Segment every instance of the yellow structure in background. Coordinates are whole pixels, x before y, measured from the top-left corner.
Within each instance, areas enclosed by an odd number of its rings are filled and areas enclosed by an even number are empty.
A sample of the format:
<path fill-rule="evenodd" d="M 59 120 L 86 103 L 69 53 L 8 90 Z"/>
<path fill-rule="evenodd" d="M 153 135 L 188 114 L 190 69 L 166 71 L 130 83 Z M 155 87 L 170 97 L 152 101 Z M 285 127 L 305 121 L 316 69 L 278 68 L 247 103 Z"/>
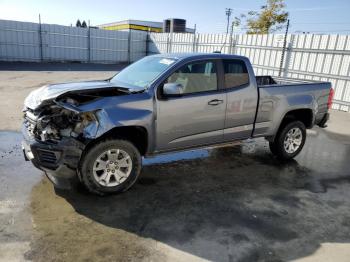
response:
<path fill-rule="evenodd" d="M 135 30 L 148 31 L 155 32 L 159 33 L 162 32 L 162 28 L 149 27 L 145 26 L 125 24 L 124 25 L 120 25 L 108 26 L 102 28 L 102 29 L 109 30 L 128 30 L 130 29 Z"/>
<path fill-rule="evenodd" d="M 162 32 L 162 23 L 160 22 L 140 21 L 141 20 L 127 20 L 123 21 L 101 25 L 97 26 L 101 29 L 107 30 L 126 31 L 132 30 L 145 31 L 155 32 L 159 33 Z"/>

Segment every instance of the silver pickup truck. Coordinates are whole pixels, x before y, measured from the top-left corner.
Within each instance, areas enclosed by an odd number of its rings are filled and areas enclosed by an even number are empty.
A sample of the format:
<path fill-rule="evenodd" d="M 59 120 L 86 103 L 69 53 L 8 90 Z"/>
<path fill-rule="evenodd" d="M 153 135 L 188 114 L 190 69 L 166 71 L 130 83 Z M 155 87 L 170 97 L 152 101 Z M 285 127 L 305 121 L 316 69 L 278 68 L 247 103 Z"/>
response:
<path fill-rule="evenodd" d="M 283 161 L 294 157 L 302 150 L 306 137 L 306 129 L 317 125 L 324 128 L 329 117 L 328 111 L 332 102 L 333 90 L 328 82 L 309 82 L 300 80 L 262 76 L 255 77 L 252 67 L 247 57 L 215 54 L 163 54 L 146 57 L 130 65 L 109 80 L 58 84 L 44 86 L 30 93 L 25 101 L 23 131 L 23 147 L 25 158 L 44 171 L 55 185 L 61 187 L 70 187 L 72 179 L 79 180 L 92 192 L 100 195 L 125 191 L 135 183 L 141 170 L 142 157 L 163 153 L 220 144 L 255 137 L 264 137 L 269 141 L 271 152 Z"/>

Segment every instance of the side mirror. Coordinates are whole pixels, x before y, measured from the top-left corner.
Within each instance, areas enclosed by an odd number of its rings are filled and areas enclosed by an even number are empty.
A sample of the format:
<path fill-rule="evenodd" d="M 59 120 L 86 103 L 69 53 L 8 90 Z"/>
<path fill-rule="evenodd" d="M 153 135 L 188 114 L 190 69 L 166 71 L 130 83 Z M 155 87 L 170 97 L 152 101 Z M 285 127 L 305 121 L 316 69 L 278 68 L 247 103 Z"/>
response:
<path fill-rule="evenodd" d="M 182 85 L 178 83 L 165 83 L 163 87 L 163 94 L 166 96 L 180 96 L 184 93 L 184 89 Z"/>

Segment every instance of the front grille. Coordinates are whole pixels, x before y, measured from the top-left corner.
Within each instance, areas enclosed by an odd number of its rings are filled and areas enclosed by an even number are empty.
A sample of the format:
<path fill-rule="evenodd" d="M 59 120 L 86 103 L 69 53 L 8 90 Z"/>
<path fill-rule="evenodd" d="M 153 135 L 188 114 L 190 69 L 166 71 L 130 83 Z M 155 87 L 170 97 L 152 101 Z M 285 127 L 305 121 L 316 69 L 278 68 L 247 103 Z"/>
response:
<path fill-rule="evenodd" d="M 40 149 L 38 149 L 37 152 L 39 160 L 41 163 L 54 164 L 57 162 L 57 157 L 55 153 L 54 152 Z"/>

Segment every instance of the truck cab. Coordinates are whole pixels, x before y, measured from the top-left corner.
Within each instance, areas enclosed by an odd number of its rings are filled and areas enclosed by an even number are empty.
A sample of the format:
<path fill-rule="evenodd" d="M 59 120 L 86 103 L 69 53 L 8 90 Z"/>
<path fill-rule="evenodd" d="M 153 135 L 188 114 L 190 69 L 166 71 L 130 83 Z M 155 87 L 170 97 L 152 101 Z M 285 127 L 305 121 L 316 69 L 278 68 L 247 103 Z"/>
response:
<path fill-rule="evenodd" d="M 213 55 L 213 57 L 199 56 L 185 59 L 174 68 L 162 76 L 154 86 L 157 108 L 157 136 L 156 151 L 162 151 L 178 149 L 206 144 L 221 143 L 238 139 L 245 139 L 252 135 L 258 100 L 258 94 L 254 74 L 248 60 L 242 57 L 224 57 L 220 55 Z"/>

